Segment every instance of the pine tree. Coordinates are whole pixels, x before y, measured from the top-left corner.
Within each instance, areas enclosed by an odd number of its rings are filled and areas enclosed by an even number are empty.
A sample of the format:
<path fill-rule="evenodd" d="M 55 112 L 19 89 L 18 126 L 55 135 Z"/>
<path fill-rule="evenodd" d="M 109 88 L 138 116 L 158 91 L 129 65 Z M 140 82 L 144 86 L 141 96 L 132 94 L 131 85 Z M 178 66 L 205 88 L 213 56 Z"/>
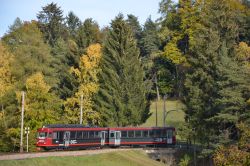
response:
<path fill-rule="evenodd" d="M 101 124 L 104 126 L 118 126 L 137 125 L 142 123 L 149 117 L 149 112 L 148 103 L 145 98 L 146 93 L 145 84 L 143 80 L 144 76 L 142 65 L 140 61 L 138 48 L 136 46 L 136 42 L 133 36 L 133 34 L 128 24 L 124 20 L 122 15 L 118 15 L 111 23 L 111 27 L 104 43 L 103 56 L 101 64 L 100 83 L 100 89 L 98 94 L 96 97 L 96 110 L 100 112 L 101 118 Z"/>
<path fill-rule="evenodd" d="M 62 39 L 58 39 L 54 47 L 53 47 L 51 52 L 53 56 L 53 61 L 52 66 L 54 69 L 55 77 L 57 80 L 57 82 L 53 89 L 55 92 L 60 98 L 65 100 L 65 99 L 70 97 L 73 96 L 77 89 L 78 84 L 76 78 L 70 73 L 70 69 L 73 65 L 75 67 L 79 66 L 79 59 L 80 55 L 79 54 L 79 50 L 77 45 L 73 40 L 69 40 L 66 42 Z"/>
<path fill-rule="evenodd" d="M 156 24 L 152 20 L 150 16 L 146 21 L 144 25 L 144 27 L 142 33 L 141 41 L 140 42 L 142 46 L 142 57 L 146 57 L 148 58 L 153 55 L 152 54 L 157 52 L 159 51 L 160 41 L 158 35 L 158 28 Z"/>
<path fill-rule="evenodd" d="M 142 29 L 139 22 L 137 17 L 131 14 L 127 15 L 127 17 L 128 17 L 126 21 L 128 25 L 129 25 L 132 30 L 132 32 L 134 36 L 134 37 L 137 41 L 137 45 L 140 49 L 141 48 L 140 45 L 140 41 L 142 37 Z"/>
<path fill-rule="evenodd" d="M 67 27 L 69 30 L 70 34 L 73 39 L 76 39 L 77 35 L 77 32 L 82 23 L 81 22 L 79 18 L 71 11 L 71 13 L 70 11 L 67 17 L 66 16 L 66 21 Z"/>
<path fill-rule="evenodd" d="M 98 23 L 91 18 L 87 18 L 79 28 L 77 34 L 76 42 L 79 48 L 81 53 L 85 53 L 85 49 L 92 44 L 96 43 L 100 43 L 101 41 L 101 32 L 100 32 Z"/>
<path fill-rule="evenodd" d="M 63 24 L 64 19 L 63 16 L 63 12 L 60 7 L 57 6 L 57 4 L 52 2 L 44 7 L 42 7 L 42 11 L 40 11 L 37 15 L 38 20 L 39 24 L 39 27 L 43 33 L 47 42 L 52 46 L 54 46 L 56 42 L 56 40 L 63 36 L 64 29 Z"/>
<path fill-rule="evenodd" d="M 20 28 L 23 24 L 23 23 L 19 17 L 17 17 L 14 22 L 9 28 L 9 33 L 10 33 Z"/>

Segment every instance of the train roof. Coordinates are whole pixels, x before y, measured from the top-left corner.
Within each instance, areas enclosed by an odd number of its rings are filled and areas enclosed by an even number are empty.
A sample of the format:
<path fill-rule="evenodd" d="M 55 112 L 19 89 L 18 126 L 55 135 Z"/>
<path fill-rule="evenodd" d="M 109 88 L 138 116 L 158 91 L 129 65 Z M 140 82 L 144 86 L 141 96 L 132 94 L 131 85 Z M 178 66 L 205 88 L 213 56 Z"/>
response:
<path fill-rule="evenodd" d="M 169 128 L 175 128 L 171 126 L 161 127 L 146 127 L 136 126 L 120 127 L 105 127 L 91 126 L 79 124 L 46 124 L 48 125 L 44 125 L 43 128 L 87 128 L 85 129 L 90 128 L 102 128 L 117 129 L 154 129 Z"/>
<path fill-rule="evenodd" d="M 87 126 L 80 124 L 46 124 L 48 125 L 44 125 L 43 127 L 48 128 L 92 128 L 97 126 Z"/>

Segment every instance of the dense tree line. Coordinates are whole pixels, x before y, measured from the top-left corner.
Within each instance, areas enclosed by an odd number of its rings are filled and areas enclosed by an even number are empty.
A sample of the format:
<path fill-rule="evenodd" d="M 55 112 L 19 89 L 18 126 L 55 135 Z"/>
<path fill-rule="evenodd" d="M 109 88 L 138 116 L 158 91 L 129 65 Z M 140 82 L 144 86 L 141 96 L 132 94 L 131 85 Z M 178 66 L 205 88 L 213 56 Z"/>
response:
<path fill-rule="evenodd" d="M 83 121 L 84 125 L 117 126 L 138 125 L 143 123 L 149 117 L 149 102 L 147 98 L 148 93 L 146 80 L 141 59 L 139 45 L 142 29 L 137 19 L 134 15 L 128 15 L 127 19 L 120 15 L 112 21 L 111 26 L 100 29 L 98 23 L 90 18 L 82 21 L 71 11 L 67 16 L 63 18 L 63 11 L 57 4 L 52 3 L 45 6 L 37 15 L 37 20 L 29 21 L 21 21 L 18 17 L 10 27 L 8 33 L 3 36 L 0 43 L 1 59 L 0 73 L 1 77 L 0 87 L 1 91 L 0 101 L 1 105 L 1 123 L 0 146 L 1 151 L 15 151 L 19 149 L 20 131 L 21 91 L 25 91 L 25 108 L 24 125 L 31 127 L 31 147 L 34 151 L 34 145 L 36 129 L 45 124 L 56 123 L 79 123 L 80 103 L 80 99 L 82 95 L 83 113 Z"/>
<path fill-rule="evenodd" d="M 169 36 L 168 40 L 163 50 L 163 55 L 172 62 L 175 67 L 175 83 L 176 95 L 180 97 L 186 105 L 186 129 L 189 133 L 186 138 L 192 138 L 205 146 L 200 156 L 206 156 L 211 157 L 211 152 L 218 148 L 214 158 L 215 163 L 219 165 L 227 165 L 227 159 L 233 165 L 241 164 L 244 165 L 249 165 L 249 140 L 244 139 L 244 148 L 237 142 L 242 139 L 243 135 L 249 139 L 249 111 L 250 107 L 249 102 L 250 89 L 249 52 L 245 53 L 249 48 L 249 40 L 246 39 L 249 34 L 249 1 L 243 1 L 232 0 L 224 1 L 218 1 L 214 0 L 198 1 L 181 0 L 178 5 L 173 3 L 169 0 L 163 0 L 160 5 L 160 11 L 162 14 L 161 22 L 163 28 L 160 34 Z M 242 157 L 232 159 L 228 154 L 237 149 L 237 153 L 242 154 Z"/>
<path fill-rule="evenodd" d="M 8 33 L 2 37 L 0 45 L 0 103 L 1 107 L 0 116 L 0 151 L 17 151 L 19 146 L 21 90 L 26 92 L 25 117 L 25 125 L 31 126 L 33 139 L 36 129 L 47 123 L 79 123 L 80 99 L 82 95 L 84 113 L 83 120 L 84 124 L 104 126 L 120 126 L 139 125 L 145 122 L 150 115 L 149 108 L 151 100 L 166 95 L 182 100 L 186 106 L 186 122 L 182 128 L 183 135 L 188 139 L 194 139 L 205 147 L 202 153 L 203 157 L 210 157 L 215 149 L 214 158 L 218 165 L 232 160 L 222 155 L 232 153 L 235 149 L 244 157 L 235 162 L 243 160 L 247 164 L 249 156 L 250 94 L 250 38 L 250 4 L 248 0 L 180 0 L 177 4 L 170 0 L 162 0 L 159 5 L 159 12 L 161 16 L 157 21 L 153 21 L 150 16 L 141 27 L 137 17 L 131 14 L 125 17 L 121 14 L 114 18 L 109 26 L 100 29 L 98 23 L 89 17 L 83 21 L 70 11 L 65 18 L 61 8 L 55 3 L 47 4 L 37 15 L 37 21 L 21 21 L 18 17 L 10 27 Z"/>

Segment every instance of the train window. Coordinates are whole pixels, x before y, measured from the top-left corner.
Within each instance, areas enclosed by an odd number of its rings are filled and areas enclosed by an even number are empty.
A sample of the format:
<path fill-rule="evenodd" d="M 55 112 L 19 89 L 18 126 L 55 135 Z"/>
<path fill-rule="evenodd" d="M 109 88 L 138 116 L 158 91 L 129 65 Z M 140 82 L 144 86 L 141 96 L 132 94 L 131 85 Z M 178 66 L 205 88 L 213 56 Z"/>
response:
<path fill-rule="evenodd" d="M 59 141 L 62 141 L 63 139 L 64 133 L 65 132 L 62 131 L 58 132 L 58 137 Z"/>
<path fill-rule="evenodd" d="M 133 136 L 134 138 L 134 131 L 128 131 L 128 137 L 132 138 Z"/>
<path fill-rule="evenodd" d="M 89 138 L 94 138 L 94 131 L 89 131 Z"/>
<path fill-rule="evenodd" d="M 121 134 L 122 134 L 122 138 L 127 138 L 127 131 L 122 131 Z"/>
<path fill-rule="evenodd" d="M 82 132 L 81 131 L 77 131 L 77 137 L 75 138 L 79 139 L 82 139 Z"/>
<path fill-rule="evenodd" d="M 167 130 L 163 129 L 162 132 L 162 137 L 167 137 Z"/>
<path fill-rule="evenodd" d="M 47 137 L 50 138 L 52 138 L 52 134 L 53 133 L 49 132 Z"/>
<path fill-rule="evenodd" d="M 71 131 L 70 134 L 70 139 L 75 139 L 76 137 L 76 131 Z"/>
<path fill-rule="evenodd" d="M 111 132 L 110 134 L 110 138 L 114 138 L 115 137 L 114 134 L 115 136 L 114 132 Z"/>
<path fill-rule="evenodd" d="M 141 131 L 140 130 L 136 130 L 135 133 L 135 137 L 141 137 Z"/>
<path fill-rule="evenodd" d="M 95 134 L 95 138 L 100 138 L 101 136 L 100 137 L 100 132 L 96 131 Z"/>
<path fill-rule="evenodd" d="M 149 130 L 149 137 L 154 137 L 154 131 L 153 130 Z"/>
<path fill-rule="evenodd" d="M 58 138 L 57 134 L 58 136 L 57 132 L 53 132 L 52 135 L 52 139 L 57 139 Z"/>
<path fill-rule="evenodd" d="M 38 138 L 41 138 L 39 139 L 44 138 L 45 138 L 47 134 L 46 132 L 39 132 L 38 134 Z"/>
<path fill-rule="evenodd" d="M 84 131 L 82 132 L 83 138 L 84 139 L 88 139 L 88 132 Z"/>
<path fill-rule="evenodd" d="M 161 137 L 161 130 L 155 130 L 155 137 Z"/>
<path fill-rule="evenodd" d="M 142 136 L 144 137 L 148 137 L 148 131 L 146 130 L 144 131 L 142 131 Z"/>

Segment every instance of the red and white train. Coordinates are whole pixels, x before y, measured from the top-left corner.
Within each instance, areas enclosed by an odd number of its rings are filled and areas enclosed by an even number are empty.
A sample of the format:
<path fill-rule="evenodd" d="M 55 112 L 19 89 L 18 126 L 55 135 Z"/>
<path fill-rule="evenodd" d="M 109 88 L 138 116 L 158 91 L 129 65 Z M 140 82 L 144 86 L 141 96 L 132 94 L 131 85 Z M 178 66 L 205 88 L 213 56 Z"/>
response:
<path fill-rule="evenodd" d="M 81 125 L 68 125 L 48 125 L 38 129 L 37 147 L 42 148 L 46 150 L 55 149 L 71 149 L 75 148 L 80 149 L 85 149 L 91 147 L 102 147 L 107 146 L 111 147 L 128 146 L 163 146 L 174 145 L 176 142 L 175 131 L 175 127 L 113 127 L 85 127 Z"/>

